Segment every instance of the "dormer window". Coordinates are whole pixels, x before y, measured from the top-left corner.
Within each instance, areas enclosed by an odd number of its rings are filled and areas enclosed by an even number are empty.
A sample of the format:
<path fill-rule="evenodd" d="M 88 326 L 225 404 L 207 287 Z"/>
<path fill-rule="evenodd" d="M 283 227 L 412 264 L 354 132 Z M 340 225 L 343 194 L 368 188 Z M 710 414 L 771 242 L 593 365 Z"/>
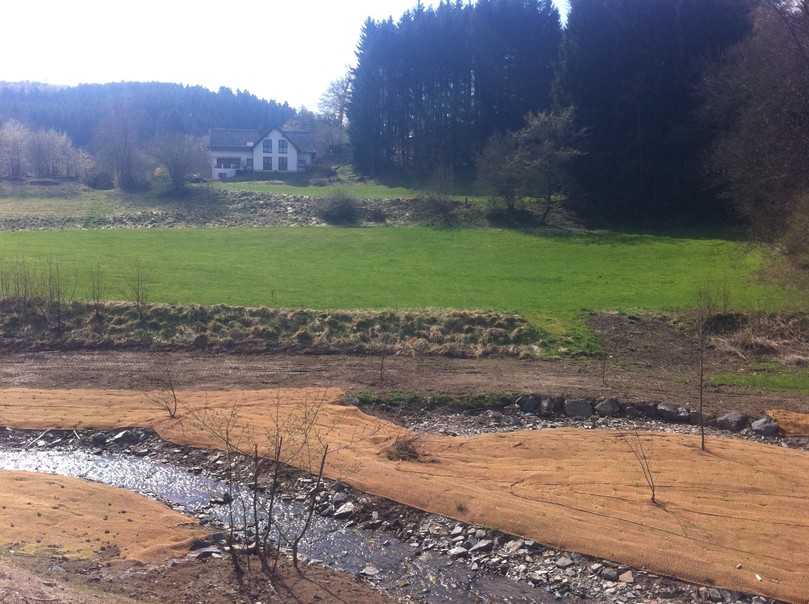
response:
<path fill-rule="evenodd" d="M 268 154 L 272 154 L 272 139 L 268 139 L 263 141 L 263 153 Z M 280 149 L 280 144 L 279 147 L 279 152 L 281 152 Z"/>
<path fill-rule="evenodd" d="M 280 154 L 284 155 L 288 153 L 288 141 L 281 139 L 283 140 L 279 140 L 278 149 L 279 154 Z"/>

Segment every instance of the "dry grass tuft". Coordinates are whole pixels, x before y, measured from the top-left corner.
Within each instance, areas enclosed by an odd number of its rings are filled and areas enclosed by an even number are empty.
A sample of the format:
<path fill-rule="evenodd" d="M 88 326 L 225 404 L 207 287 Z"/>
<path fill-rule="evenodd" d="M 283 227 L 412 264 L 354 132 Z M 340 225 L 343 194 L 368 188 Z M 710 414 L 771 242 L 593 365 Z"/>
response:
<path fill-rule="evenodd" d="M 404 437 L 397 437 L 391 445 L 384 451 L 386 458 L 392 461 L 421 461 L 421 455 L 418 449 L 418 436 L 406 436 Z"/>

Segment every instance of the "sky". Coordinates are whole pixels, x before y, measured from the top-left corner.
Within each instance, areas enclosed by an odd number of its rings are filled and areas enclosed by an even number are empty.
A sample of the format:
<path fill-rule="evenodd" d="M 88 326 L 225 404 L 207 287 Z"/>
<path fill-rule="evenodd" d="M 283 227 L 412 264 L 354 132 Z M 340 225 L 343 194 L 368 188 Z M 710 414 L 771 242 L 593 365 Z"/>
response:
<path fill-rule="evenodd" d="M 261 97 L 315 109 L 319 98 L 329 82 L 341 76 L 353 62 L 361 25 L 368 16 L 378 19 L 398 16 L 416 4 L 416 0 L 35 0 L 16 1 L 1 0 L 4 26 L 0 41 L 0 81 L 32 81 L 63 85 L 125 81 L 154 81 L 201 85 L 216 91 L 221 86 L 249 91 Z M 569 0 L 554 0 L 564 14 Z M 437 5 L 439 0 L 423 0 L 424 5 Z"/>

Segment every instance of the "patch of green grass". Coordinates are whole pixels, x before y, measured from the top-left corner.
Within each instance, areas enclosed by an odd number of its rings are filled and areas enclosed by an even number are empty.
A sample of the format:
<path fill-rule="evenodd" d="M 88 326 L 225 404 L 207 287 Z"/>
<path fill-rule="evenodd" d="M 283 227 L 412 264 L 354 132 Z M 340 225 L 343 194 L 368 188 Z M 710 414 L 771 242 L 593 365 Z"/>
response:
<path fill-rule="evenodd" d="M 211 186 L 231 191 L 242 191 L 307 196 L 315 198 L 327 198 L 339 193 L 344 193 L 355 198 L 368 200 L 401 198 L 406 199 L 416 198 L 431 193 L 430 191 L 399 186 L 392 186 L 371 182 L 344 182 L 324 185 L 320 186 L 274 183 L 263 181 L 242 181 L 240 182 L 216 182 Z M 467 200 L 478 203 L 487 199 L 482 196 L 454 194 L 447 197 L 457 200 Z"/>
<path fill-rule="evenodd" d="M 772 362 L 755 364 L 752 368 L 743 372 L 716 374 L 710 377 L 710 382 L 715 385 L 728 385 L 764 391 L 797 392 L 803 394 L 809 394 L 809 370 L 788 368 Z"/>
<path fill-rule="evenodd" d="M 127 299 L 135 265 L 143 266 L 147 278 L 150 302 L 257 305 L 322 309 L 408 309 L 429 308 L 488 309 L 518 313 L 558 338 L 558 345 L 571 351 L 592 350 L 597 343 L 580 318 L 587 310 L 668 311 L 694 307 L 699 289 L 721 286 L 735 308 L 742 310 L 804 309 L 807 304 L 799 292 L 757 282 L 755 275 L 766 259 L 765 251 L 736 242 L 719 239 L 597 233 L 554 236 L 493 229 L 364 228 L 303 227 L 299 228 L 111 231 L 55 231 L 0 233 L 0 258 L 27 260 L 44 264 L 49 259 L 59 262 L 80 297 L 87 294 L 91 267 L 100 262 L 109 298 Z"/>

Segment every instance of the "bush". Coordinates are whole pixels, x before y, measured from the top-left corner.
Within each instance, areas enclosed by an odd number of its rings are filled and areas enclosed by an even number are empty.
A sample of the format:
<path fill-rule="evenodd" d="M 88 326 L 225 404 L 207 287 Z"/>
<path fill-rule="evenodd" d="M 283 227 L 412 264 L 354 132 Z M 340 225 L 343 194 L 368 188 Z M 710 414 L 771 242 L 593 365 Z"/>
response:
<path fill-rule="evenodd" d="M 88 174 L 85 180 L 85 184 L 91 188 L 96 189 L 103 190 L 114 189 L 114 177 L 109 173 L 104 171 L 99 171 Z"/>
<path fill-rule="evenodd" d="M 809 195 L 805 195 L 798 201 L 789 221 L 784 239 L 784 246 L 788 255 L 795 264 L 804 269 L 809 269 Z"/>
<path fill-rule="evenodd" d="M 357 200 L 347 194 L 342 192 L 338 192 L 332 197 L 326 200 L 319 210 L 318 214 L 321 219 L 328 224 L 344 226 L 355 225 L 360 222 L 362 212 Z"/>
<path fill-rule="evenodd" d="M 450 199 L 439 196 L 432 195 L 422 198 L 423 211 L 430 225 L 446 228 L 457 225 L 456 207 L 456 203 Z"/>

